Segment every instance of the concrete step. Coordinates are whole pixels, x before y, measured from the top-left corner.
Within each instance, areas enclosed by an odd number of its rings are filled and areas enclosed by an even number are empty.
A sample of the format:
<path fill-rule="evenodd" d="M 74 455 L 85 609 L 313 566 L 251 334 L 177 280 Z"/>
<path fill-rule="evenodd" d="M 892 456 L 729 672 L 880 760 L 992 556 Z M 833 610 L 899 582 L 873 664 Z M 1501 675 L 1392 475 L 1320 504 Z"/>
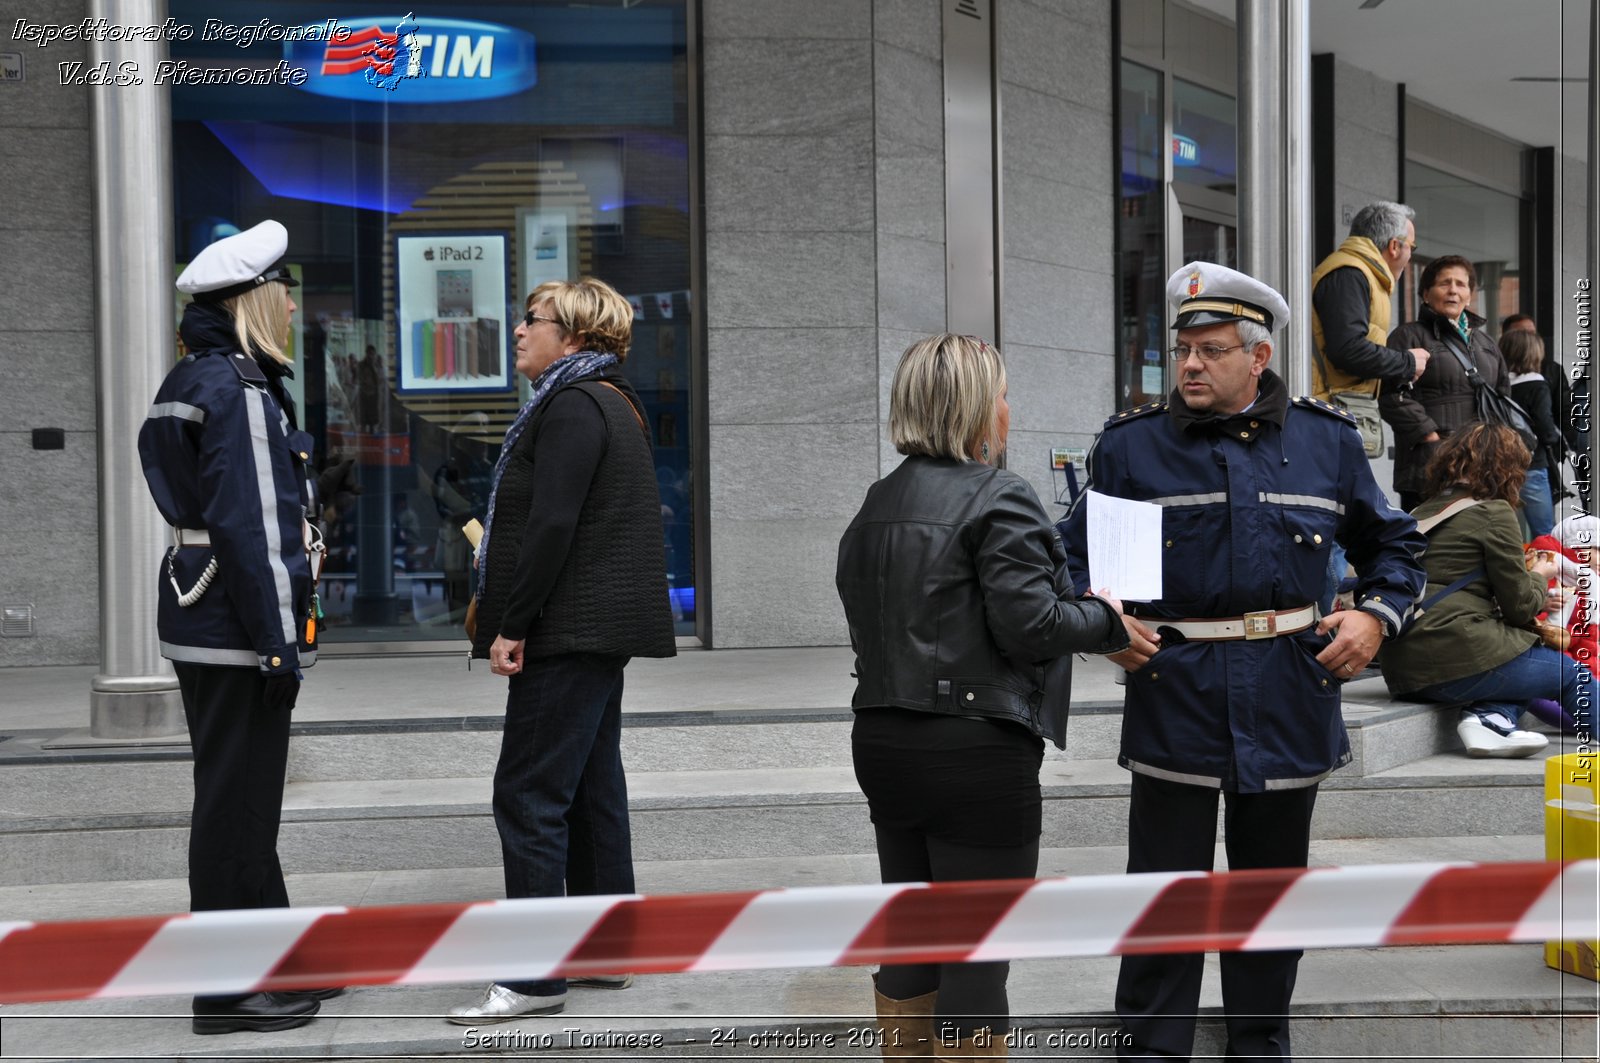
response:
<path fill-rule="evenodd" d="M 54 731 L 16 732 L 0 741 L 0 817 L 107 814 L 129 808 L 151 811 L 187 809 L 190 799 L 190 764 L 186 739 L 142 748 L 94 746 Z M 692 712 L 630 713 L 624 716 L 623 754 L 628 773 L 787 769 L 796 765 L 849 767 L 851 712 L 844 709 L 753 713 Z M 475 716 L 299 723 L 293 728 L 288 773 L 290 783 L 491 777 L 499 751 L 501 717 Z M 1454 714 L 1431 706 L 1378 699 L 1382 681 L 1369 679 L 1350 687 L 1379 686 L 1348 698 L 1345 713 L 1353 760 L 1340 773 L 1347 777 L 1374 774 L 1460 746 L 1454 734 Z M 1116 758 L 1122 725 L 1120 702 L 1097 701 L 1075 706 L 1065 752 L 1047 746 L 1046 759 L 1090 762 Z"/>
<path fill-rule="evenodd" d="M 173 1058 L 186 1056 L 374 1059 L 499 1051 L 537 1058 L 876 1058 L 858 1045 L 871 1020 L 867 971 L 846 968 L 647 976 L 626 993 L 573 991 L 564 1015 L 474 1030 L 446 1025 L 438 1016 L 479 988 L 472 985 L 358 989 L 325 1005 L 321 1018 L 301 1031 L 201 1039 L 188 1032 L 187 998 L 168 997 L 8 1007 L 4 1011 L 6 1056 L 69 1058 Z M 1593 1060 L 1597 985 L 1543 968 L 1537 945 L 1315 950 L 1302 963 L 1296 998 L 1295 1047 L 1301 1058 L 1350 1060 L 1428 1058 Z M 1024 1058 L 1106 1058 L 1115 1027 L 1109 1016 L 1117 960 L 1102 958 L 1013 963 L 1008 992 L 1021 1034 L 1010 1054 Z M 639 889 L 651 893 L 876 881 L 875 858 L 860 853 L 827 858 L 785 857 L 640 862 Z M 290 894 L 298 904 L 369 904 L 472 900 L 499 895 L 499 869 L 491 867 L 401 872 L 364 871 L 290 875 Z M 100 883 L 0 887 L 0 909 L 12 918 L 108 917 L 178 911 L 186 898 L 182 880 L 135 882 L 109 891 Z M 1313 842 L 1312 863 L 1341 866 L 1408 860 L 1508 860 L 1537 858 L 1543 846 L 1537 835 L 1412 838 Z M 1043 850 L 1041 874 L 1111 873 L 1121 868 L 1126 850 L 1110 846 Z M 1222 1052 L 1216 957 L 1207 959 L 1197 1055 Z M 632 1036 L 652 1047 L 592 1048 Z"/>
<path fill-rule="evenodd" d="M 635 855 L 642 860 L 823 856 L 871 851 L 872 835 L 865 802 L 847 765 L 629 773 Z M 499 850 L 489 806 L 490 783 L 482 777 L 289 783 L 279 847 L 285 865 L 305 871 L 471 867 L 494 863 Z M 1323 784 L 1313 830 L 1317 839 L 1534 834 L 1542 832 L 1543 760 L 1476 761 L 1454 754 L 1439 754 L 1363 777 L 1337 773 Z M 59 810 L 51 816 L 7 816 L 0 837 L 0 885 L 178 877 L 186 865 L 187 807 L 108 814 Z M 1112 761 L 1051 759 L 1043 765 L 1044 845 L 1058 847 L 1118 844 L 1125 837 L 1129 776 Z"/>

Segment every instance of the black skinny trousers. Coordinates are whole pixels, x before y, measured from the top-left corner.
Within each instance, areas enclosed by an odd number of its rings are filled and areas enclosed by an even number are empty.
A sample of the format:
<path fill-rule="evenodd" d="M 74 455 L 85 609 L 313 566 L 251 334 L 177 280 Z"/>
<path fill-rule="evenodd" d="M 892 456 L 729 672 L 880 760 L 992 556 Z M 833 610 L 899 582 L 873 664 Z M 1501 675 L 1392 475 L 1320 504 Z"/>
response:
<path fill-rule="evenodd" d="M 263 703 L 264 679 L 256 669 L 175 663 L 193 748 L 195 795 L 189 839 L 189 882 L 192 911 L 288 907 L 289 901 L 276 849 L 287 763 L 290 711 L 267 709 Z"/>
<path fill-rule="evenodd" d="M 969 1037 L 987 1027 L 997 1038 L 1009 1030 L 1009 1004 L 1006 990 L 1009 962 L 885 965 L 878 975 L 878 990 L 891 999 L 904 1000 L 935 991 L 936 1037 Z M 1038 871 L 1039 840 L 1014 848 L 977 847 L 946 842 L 918 831 L 874 825 L 883 882 L 940 882 L 1034 877 Z"/>

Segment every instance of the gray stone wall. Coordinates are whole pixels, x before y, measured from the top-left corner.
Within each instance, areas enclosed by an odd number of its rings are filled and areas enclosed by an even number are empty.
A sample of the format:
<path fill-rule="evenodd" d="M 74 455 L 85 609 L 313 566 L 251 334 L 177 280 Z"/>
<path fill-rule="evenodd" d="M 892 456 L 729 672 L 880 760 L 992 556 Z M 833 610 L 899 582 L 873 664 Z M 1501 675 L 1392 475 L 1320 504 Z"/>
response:
<path fill-rule="evenodd" d="M 1048 456 L 1052 446 L 1087 446 L 1114 407 L 1114 223 L 1111 4 L 1105 0 L 1010 0 L 999 7 L 1004 252 L 1001 343 L 1007 359 L 1011 420 L 1007 466 L 1031 481 L 1053 520 L 1066 512 L 1053 504 L 1055 493 Z"/>
<path fill-rule="evenodd" d="M 1335 191 L 1339 213 L 1335 220 L 1335 237 L 1341 241 L 1348 233 L 1349 216 L 1369 202 L 1395 199 L 1398 191 L 1399 143 L 1397 85 L 1336 58 L 1334 75 L 1335 139 Z"/>
<path fill-rule="evenodd" d="M 946 329 L 944 93 L 941 0 L 874 0 L 874 128 L 876 228 L 877 350 L 875 417 L 878 424 L 878 474 L 888 474 L 902 459 L 888 440 L 889 388 L 901 354 L 913 341 Z M 857 501 L 867 485 L 858 484 Z"/>
<path fill-rule="evenodd" d="M 939 0 L 831 0 L 802 7 L 776 1 L 706 0 L 703 9 L 706 204 L 713 639 L 718 647 L 831 644 L 847 639 L 832 580 L 837 540 L 870 483 L 900 460 L 887 441 L 888 387 L 906 344 L 945 326 L 943 82 Z M 1086 445 L 1113 406 L 1111 6 L 1106 0 L 1017 0 L 999 5 L 1004 232 L 1002 336 L 1011 382 L 1011 466 L 1030 479 L 1046 502 L 1054 495 L 1047 455 L 1051 446 Z"/>
<path fill-rule="evenodd" d="M 704 0 L 702 24 L 705 146 L 711 575 L 714 644 L 721 647 L 839 644 L 847 639 L 832 580 L 838 538 L 878 469 L 877 386 L 878 312 L 874 167 L 875 104 L 873 6 L 856 0 L 793 4 L 783 0 Z"/>
<path fill-rule="evenodd" d="M 20 82 L 0 82 L 0 203 L 0 260 L 8 267 L 0 291 L 0 360 L 6 383 L 0 390 L 0 594 L 0 604 L 33 604 L 37 635 L 30 639 L 0 639 L 0 666 L 93 663 L 96 659 L 98 612 L 96 398 L 93 322 L 93 251 L 88 88 L 60 86 L 56 63 L 86 60 L 86 46 L 80 42 L 56 42 L 45 48 L 8 38 L 0 47 L 23 54 L 26 78 Z M 27 16 L 35 22 L 76 22 L 86 15 L 83 0 L 57 0 L 29 5 Z M 61 451 L 32 450 L 33 428 L 64 428 L 67 446 Z"/>
<path fill-rule="evenodd" d="M 1335 203 L 1334 236 L 1337 244 L 1348 236 L 1350 218 L 1364 205 L 1379 200 L 1395 200 L 1398 196 L 1400 151 L 1397 85 L 1336 58 L 1334 69 L 1335 138 L 1334 145 Z M 1397 497 L 1392 490 L 1394 462 L 1387 453 L 1371 462 L 1377 483 L 1393 500 Z M 1404 317 L 1397 293 L 1392 312 L 1392 322 L 1399 323 Z M 1391 450 L 1395 441 L 1392 429 L 1385 425 L 1385 437 Z"/>

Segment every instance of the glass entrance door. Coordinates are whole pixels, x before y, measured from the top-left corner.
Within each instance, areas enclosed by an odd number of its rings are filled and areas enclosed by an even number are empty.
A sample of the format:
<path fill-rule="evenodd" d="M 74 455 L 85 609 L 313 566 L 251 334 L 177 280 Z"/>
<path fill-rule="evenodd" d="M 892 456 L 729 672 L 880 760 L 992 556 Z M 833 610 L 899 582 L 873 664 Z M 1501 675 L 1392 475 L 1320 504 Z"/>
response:
<path fill-rule="evenodd" d="M 1197 213 L 1183 213 L 1181 223 L 1182 265 L 1194 261 L 1212 262 L 1237 269 L 1237 227 L 1231 221 Z"/>

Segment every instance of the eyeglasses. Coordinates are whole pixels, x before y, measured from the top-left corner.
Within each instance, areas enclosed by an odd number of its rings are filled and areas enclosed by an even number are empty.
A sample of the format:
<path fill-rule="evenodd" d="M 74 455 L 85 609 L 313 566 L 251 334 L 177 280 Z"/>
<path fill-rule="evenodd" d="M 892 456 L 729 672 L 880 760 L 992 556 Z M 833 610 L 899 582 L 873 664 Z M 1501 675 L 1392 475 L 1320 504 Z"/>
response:
<path fill-rule="evenodd" d="M 1210 363 L 1218 361 L 1225 355 L 1235 349 L 1243 349 L 1245 345 L 1220 346 L 1212 344 L 1196 346 L 1180 344 L 1169 349 L 1167 353 L 1175 362 L 1182 363 L 1188 360 L 1192 356 L 1198 356 L 1203 362 Z"/>
<path fill-rule="evenodd" d="M 524 326 L 531 328 L 535 323 L 541 321 L 559 324 L 557 320 L 553 318 L 540 316 L 532 310 L 526 312 L 523 321 Z"/>

